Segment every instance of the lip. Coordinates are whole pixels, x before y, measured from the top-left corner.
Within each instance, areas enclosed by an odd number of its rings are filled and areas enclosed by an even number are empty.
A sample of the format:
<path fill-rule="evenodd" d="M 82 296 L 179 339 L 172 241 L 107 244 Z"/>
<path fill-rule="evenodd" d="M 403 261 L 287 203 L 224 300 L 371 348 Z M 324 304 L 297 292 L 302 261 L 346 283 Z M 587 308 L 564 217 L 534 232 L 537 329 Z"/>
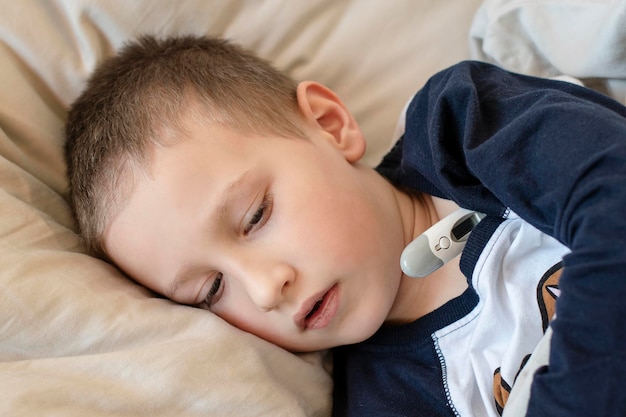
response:
<path fill-rule="evenodd" d="M 309 298 L 302 306 L 298 312 L 294 317 L 294 321 L 301 330 L 314 329 L 320 329 L 326 327 L 333 319 L 338 309 L 339 303 L 339 286 L 336 284 L 329 289 L 321 292 Z M 319 301 L 322 301 L 318 309 L 308 317 L 311 312 Z"/>

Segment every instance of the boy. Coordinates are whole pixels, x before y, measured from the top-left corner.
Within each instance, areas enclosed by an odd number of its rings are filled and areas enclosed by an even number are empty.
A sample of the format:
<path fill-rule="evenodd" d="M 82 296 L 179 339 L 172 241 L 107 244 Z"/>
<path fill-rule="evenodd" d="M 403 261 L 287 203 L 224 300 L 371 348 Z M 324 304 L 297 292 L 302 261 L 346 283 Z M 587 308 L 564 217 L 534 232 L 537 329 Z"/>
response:
<path fill-rule="evenodd" d="M 67 125 L 67 154 L 72 202 L 84 240 L 94 253 L 111 261 L 139 283 L 178 302 L 205 307 L 236 326 L 295 352 L 335 348 L 335 415 L 498 415 L 516 376 L 554 315 L 554 299 L 559 293 L 549 367 L 536 374 L 527 415 L 625 415 L 626 405 L 620 379 L 626 372 L 626 337 L 621 317 L 626 311 L 626 222 L 621 215 L 626 203 L 626 110 L 616 102 L 578 86 L 511 74 L 487 64 L 466 61 L 434 76 L 406 108 L 404 135 L 375 171 L 358 162 L 365 152 L 365 141 L 354 118 L 332 91 L 311 80 L 297 83 L 241 49 L 221 40 L 187 37 L 158 40 L 144 36 L 98 69 L 70 112 Z M 398 263 L 404 246 L 458 206 L 487 214 L 472 232 L 459 264 L 451 262 L 421 280 L 404 276 Z"/>

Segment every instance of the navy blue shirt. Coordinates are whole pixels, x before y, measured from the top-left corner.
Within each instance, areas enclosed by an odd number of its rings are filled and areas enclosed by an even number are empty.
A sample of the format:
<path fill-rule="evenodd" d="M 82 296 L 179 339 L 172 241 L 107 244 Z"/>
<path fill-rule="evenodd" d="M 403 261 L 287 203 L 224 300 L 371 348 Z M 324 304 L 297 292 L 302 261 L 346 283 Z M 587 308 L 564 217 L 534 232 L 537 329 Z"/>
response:
<path fill-rule="evenodd" d="M 463 62 L 435 75 L 413 99 L 407 110 L 405 134 L 376 169 L 395 184 L 452 200 L 461 206 L 486 213 L 493 219 L 501 217 L 509 208 L 534 226 L 565 244 L 572 252 L 565 257 L 560 282 L 561 295 L 556 305 L 556 317 L 551 324 L 553 331 L 549 364 L 534 376 L 527 416 L 626 416 L 626 394 L 622 387 L 626 369 L 626 108 L 612 99 L 588 89 L 567 83 L 514 74 L 485 63 Z M 437 373 L 427 371 L 433 352 L 423 352 L 412 369 L 385 350 L 370 349 L 365 353 L 347 346 L 335 350 L 335 415 L 383 416 L 452 415 L 441 396 Z M 468 244 L 461 260 L 461 269 L 469 277 L 481 246 Z M 412 332 L 421 333 L 439 319 L 443 309 L 414 322 Z M 472 288 L 445 306 L 445 314 L 453 303 L 460 313 L 471 304 Z M 368 361 L 367 375 L 360 374 L 360 361 Z M 374 338 L 385 338 L 384 327 Z M 380 389 L 380 381 L 390 389 Z"/>

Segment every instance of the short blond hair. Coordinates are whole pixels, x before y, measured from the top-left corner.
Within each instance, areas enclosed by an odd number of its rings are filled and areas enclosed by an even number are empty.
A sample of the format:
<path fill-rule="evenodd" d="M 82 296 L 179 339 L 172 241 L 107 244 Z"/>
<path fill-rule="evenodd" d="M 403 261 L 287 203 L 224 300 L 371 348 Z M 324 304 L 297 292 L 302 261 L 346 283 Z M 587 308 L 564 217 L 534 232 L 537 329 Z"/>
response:
<path fill-rule="evenodd" d="M 91 76 L 85 89 L 71 107 L 66 125 L 66 157 L 70 189 L 70 201 L 84 242 L 93 254 L 106 258 L 102 238 L 107 226 L 132 189 L 132 173 L 138 168 L 146 170 L 150 163 L 150 154 L 156 145 L 173 144 L 183 133 L 178 123 L 183 112 L 190 109 L 193 103 L 200 104 L 203 117 L 241 132 L 274 134 L 282 136 L 302 136 L 296 93 L 297 85 L 295 81 L 252 53 L 223 39 L 193 36 L 185 36 L 160 39 L 150 36 L 143 36 L 123 47 L 117 55 L 104 61 Z"/>

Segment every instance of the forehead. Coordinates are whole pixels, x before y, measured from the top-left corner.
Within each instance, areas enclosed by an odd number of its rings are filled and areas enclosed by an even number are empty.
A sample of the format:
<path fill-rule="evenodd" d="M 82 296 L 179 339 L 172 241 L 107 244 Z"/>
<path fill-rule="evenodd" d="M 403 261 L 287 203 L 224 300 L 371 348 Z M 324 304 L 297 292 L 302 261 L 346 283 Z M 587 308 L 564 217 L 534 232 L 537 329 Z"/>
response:
<path fill-rule="evenodd" d="M 141 158 L 126 158 L 112 169 L 119 174 L 112 178 L 116 190 L 125 197 L 121 212 L 133 212 L 132 207 L 147 209 L 150 205 L 159 203 L 153 210 L 160 208 L 180 208 L 187 199 L 196 198 L 200 189 L 214 199 L 220 196 L 219 190 L 235 188 L 243 182 L 243 178 L 229 186 L 261 161 L 264 157 L 263 149 L 267 148 L 267 138 L 257 135 L 251 135 L 235 131 L 221 124 L 209 122 L 193 115 L 183 119 L 179 124 L 147 147 Z M 280 152 L 275 145 L 272 153 Z"/>
<path fill-rule="evenodd" d="M 181 265 L 194 256 L 193 251 L 205 244 L 203 240 L 220 225 L 229 213 L 246 209 L 255 193 L 269 183 L 274 167 L 273 163 L 280 152 L 285 139 L 260 137 L 251 138 L 224 128 L 199 124 L 188 128 L 188 137 L 171 146 L 156 146 L 152 153 L 149 175 L 135 175 L 132 192 L 111 222 L 103 237 L 104 248 L 108 257 L 130 276 L 144 285 L 162 294 L 166 293 L 170 280 L 176 276 Z"/>

